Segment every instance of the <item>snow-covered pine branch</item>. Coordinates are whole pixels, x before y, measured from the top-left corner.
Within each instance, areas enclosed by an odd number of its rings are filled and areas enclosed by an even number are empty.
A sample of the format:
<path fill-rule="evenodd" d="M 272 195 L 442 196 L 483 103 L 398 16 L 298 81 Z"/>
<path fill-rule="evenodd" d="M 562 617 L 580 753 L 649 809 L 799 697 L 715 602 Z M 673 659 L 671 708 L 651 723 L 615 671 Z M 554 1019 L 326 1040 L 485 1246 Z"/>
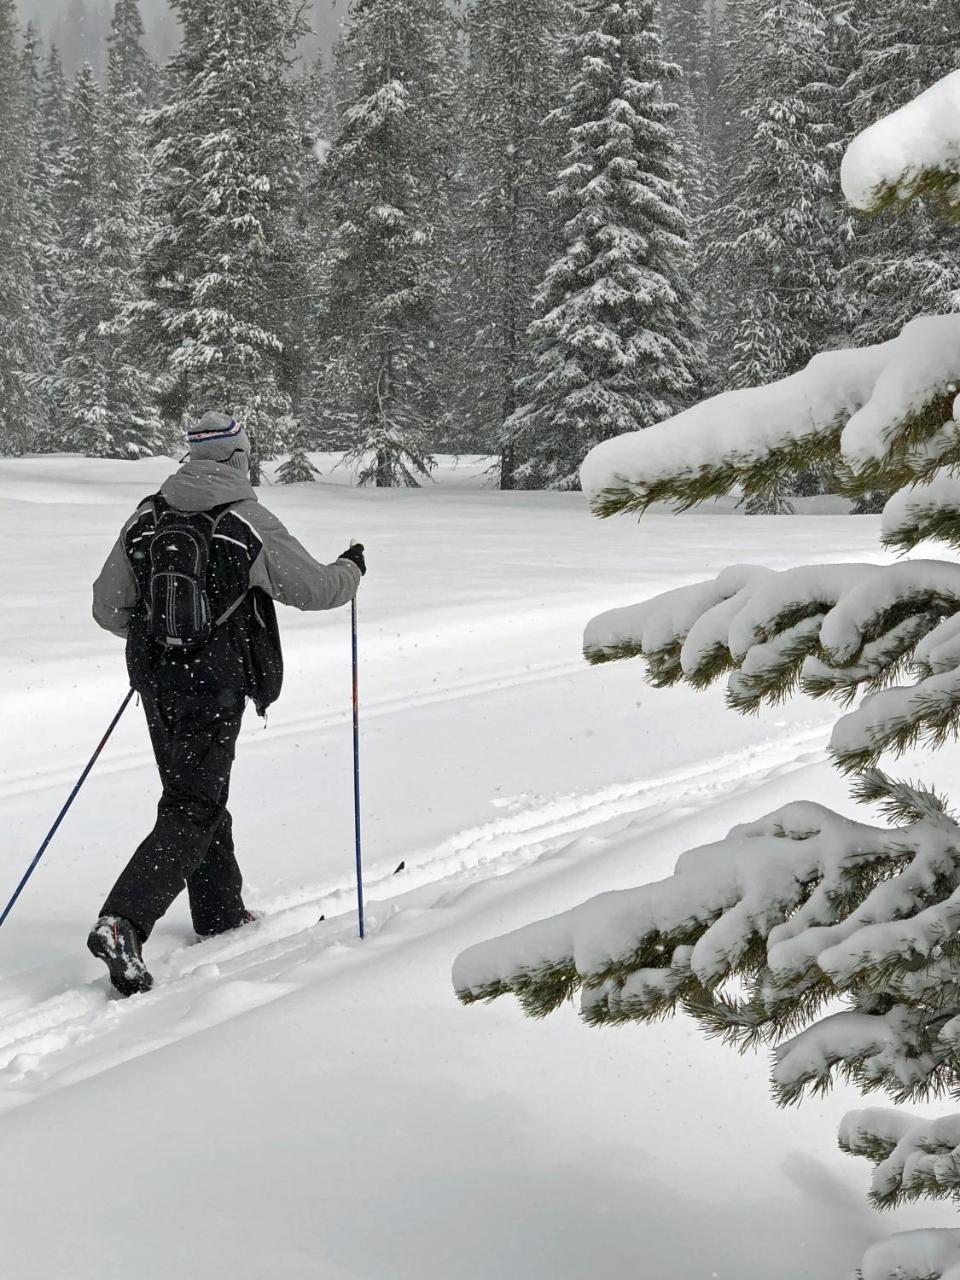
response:
<path fill-rule="evenodd" d="M 900 489 L 959 459 L 960 438 L 952 415 L 960 381 L 960 316 L 923 316 L 909 323 L 895 340 L 872 347 L 825 352 L 815 357 L 803 371 L 764 387 L 724 393 L 647 430 L 621 436 L 597 447 L 585 460 L 580 477 L 597 515 L 646 510 L 654 502 L 669 501 L 686 508 L 739 487 L 749 494 L 768 491 L 799 470 L 824 463 L 842 467 L 842 488 L 854 495 L 874 489 Z"/>
<path fill-rule="evenodd" d="M 593 663 L 642 656 L 654 684 L 706 686 L 725 674 L 731 704 L 743 713 L 800 689 L 849 703 L 868 695 L 835 726 L 831 748 L 838 767 L 856 775 L 854 794 L 893 825 L 873 827 L 806 801 L 791 804 L 679 859 L 673 876 L 652 885 L 598 897 L 573 910 L 469 949 L 454 964 L 454 986 L 465 1004 L 513 993 L 532 1016 L 543 1016 L 579 990 L 581 1015 L 590 1024 L 650 1021 L 684 1010 L 708 1033 L 738 1047 L 771 1046 L 773 1094 L 783 1105 L 844 1079 L 902 1102 L 957 1092 L 960 1076 L 960 824 L 932 789 L 890 778 L 876 767 L 880 756 L 926 740 L 939 747 L 960 726 L 960 568 L 953 562 L 913 560 L 891 565 L 819 565 L 776 573 L 749 565 L 597 619 L 589 625 L 584 648 Z M 909 550 L 925 537 L 960 545 L 960 413 L 960 317 L 926 315 L 907 324 L 897 339 L 873 347 L 820 354 L 801 372 L 765 387 L 722 395 L 657 426 L 600 444 L 582 466 L 582 483 L 598 515 L 640 511 L 661 499 L 686 507 L 741 485 L 748 495 L 772 491 L 787 475 L 816 463 L 830 463 L 849 492 L 893 491 L 882 525 L 887 544 Z M 896 191 L 898 200 L 933 189 L 953 200 L 959 130 L 952 92 L 942 86 L 856 143 L 845 171 L 850 194 Z M 878 1165 L 873 1194 L 878 1205 L 922 1195 L 956 1195 L 960 1117 L 918 1122 L 874 1111 L 847 1120 L 842 1145 Z M 876 1244 L 863 1259 L 863 1280 L 960 1280 L 960 1232 L 919 1232 Z M 915 683 L 896 684 L 911 670 Z"/>
<path fill-rule="evenodd" d="M 955 971 L 960 953 L 960 828 L 931 795 L 888 784 L 891 797 L 914 808 L 913 820 L 892 831 L 855 822 L 810 802 L 797 802 L 731 832 L 723 841 L 683 854 L 672 878 L 637 889 L 605 894 L 571 911 L 463 952 L 454 969 L 455 987 L 466 1004 L 513 992 L 528 1013 L 543 1017 L 580 988 L 582 1017 L 591 1025 L 655 1020 L 683 1008 L 707 1031 L 741 1048 L 776 1043 L 771 1082 L 783 1103 L 795 1101 L 805 1089 L 826 1090 L 837 1075 L 868 1089 L 886 1088 L 897 1098 L 923 1098 L 947 1085 L 959 1027 L 960 995 Z M 839 998 L 845 1008 L 824 1018 L 823 1010 Z"/>
<path fill-rule="evenodd" d="M 596 664 L 637 656 L 645 658 L 651 683 L 662 688 L 682 681 L 700 689 L 727 675 L 729 705 L 740 712 L 756 712 L 765 704 L 776 704 L 799 689 L 815 697 L 834 697 L 847 705 L 861 693 L 869 694 L 859 708 L 838 721 L 830 746 L 840 768 L 854 773 L 875 764 L 884 750 L 901 750 L 923 739 L 938 745 L 960 728 L 960 644 L 956 639 L 960 609 L 960 565 L 916 560 L 894 565 L 846 564 L 806 566 L 777 573 L 747 565 L 728 569 L 711 582 L 681 588 L 636 606 L 614 610 L 591 621 L 583 643 L 588 660 Z M 914 684 L 893 686 L 911 667 L 918 677 Z"/>
<path fill-rule="evenodd" d="M 878 1208 L 890 1208 L 925 1197 L 948 1199 L 960 1199 L 960 1114 L 931 1119 L 912 1116 L 902 1111 L 872 1108 L 848 1113 L 841 1126 L 839 1137 L 841 1148 L 849 1153 L 867 1158 L 875 1165 L 870 1198 Z"/>
<path fill-rule="evenodd" d="M 938 200 L 953 217 L 960 211 L 960 72 L 953 72 L 896 112 L 877 122 L 855 139 L 845 155 L 841 172 L 843 189 L 849 203 L 857 209 L 874 212 L 892 205 L 904 205 L 919 196 Z"/>

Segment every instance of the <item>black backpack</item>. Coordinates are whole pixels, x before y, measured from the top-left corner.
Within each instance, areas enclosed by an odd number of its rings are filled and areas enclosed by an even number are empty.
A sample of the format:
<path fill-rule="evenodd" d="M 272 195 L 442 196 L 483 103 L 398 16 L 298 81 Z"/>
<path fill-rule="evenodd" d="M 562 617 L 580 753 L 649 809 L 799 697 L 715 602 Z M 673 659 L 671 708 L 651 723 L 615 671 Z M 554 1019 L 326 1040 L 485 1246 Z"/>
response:
<path fill-rule="evenodd" d="M 216 628 L 224 623 L 239 608 L 246 596 L 246 591 L 216 618 L 212 617 L 208 583 L 208 570 L 212 539 L 220 520 L 233 504 L 224 504 L 207 511 L 189 513 L 176 510 L 159 495 L 152 499 L 155 516 L 155 529 L 149 545 L 150 572 L 146 600 L 149 633 L 153 640 L 164 647 L 182 650 L 195 650 L 207 644 Z"/>

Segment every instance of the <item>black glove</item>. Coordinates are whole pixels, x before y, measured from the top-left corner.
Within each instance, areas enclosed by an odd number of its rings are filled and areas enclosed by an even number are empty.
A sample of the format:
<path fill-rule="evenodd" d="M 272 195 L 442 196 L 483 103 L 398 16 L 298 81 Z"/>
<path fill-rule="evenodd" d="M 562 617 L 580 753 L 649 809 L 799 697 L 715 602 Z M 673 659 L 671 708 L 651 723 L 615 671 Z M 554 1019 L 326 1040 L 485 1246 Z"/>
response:
<path fill-rule="evenodd" d="M 359 569 L 362 576 L 366 576 L 367 568 L 364 556 L 364 544 L 356 543 L 337 558 L 343 560 L 347 560 L 355 564 Z"/>

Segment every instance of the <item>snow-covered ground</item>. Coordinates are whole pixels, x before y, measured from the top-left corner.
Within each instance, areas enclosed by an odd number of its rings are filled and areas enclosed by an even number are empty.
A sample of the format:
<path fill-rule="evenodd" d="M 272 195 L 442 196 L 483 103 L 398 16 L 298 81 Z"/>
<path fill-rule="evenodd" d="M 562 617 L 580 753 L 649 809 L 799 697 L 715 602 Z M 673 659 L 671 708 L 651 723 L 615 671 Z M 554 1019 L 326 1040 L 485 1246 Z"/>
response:
<path fill-rule="evenodd" d="M 140 712 L 131 709 L 0 939 L 0 1242 L 4 1274 L 23 1280 L 85 1280 L 134 1272 L 143 1280 L 348 1280 L 618 1280 L 628 1274 L 671 1280 L 769 1280 L 774 1249 L 778 1280 L 823 1280 L 848 1273 L 866 1246 L 893 1229 L 951 1220 L 928 1209 L 881 1218 L 865 1206 L 868 1170 L 835 1150 L 836 1122 L 858 1099 L 849 1092 L 782 1114 L 767 1100 L 766 1063 L 707 1044 L 684 1022 L 591 1033 L 568 1010 L 538 1025 L 507 1003 L 465 1011 L 451 993 L 450 962 L 465 946 L 612 889 L 667 874 L 677 854 L 799 795 L 841 805 L 843 789 L 823 763 L 832 708 L 799 700 L 770 718 L 741 720 L 725 710 L 721 694 L 650 690 L 637 663 L 589 669 L 579 656 L 583 625 L 592 615 L 743 562 L 879 561 L 877 520 L 830 515 L 745 519 L 717 513 L 596 522 L 578 495 L 500 494 L 485 487 L 482 461 L 444 462 L 435 485 L 418 492 L 356 492 L 338 472 L 316 485 L 265 489 L 262 496 L 319 557 L 333 558 L 353 536 L 366 541 L 371 571 L 362 588 L 363 746 L 370 938 L 354 938 L 348 614 L 283 615 L 288 684 L 265 729 L 249 712 L 234 776 L 233 807 L 250 903 L 266 916 L 234 937 L 196 944 L 178 903 L 147 949 L 159 986 L 148 996 L 118 1003 L 82 943 L 106 889 L 150 822 L 157 789 Z M 5 601 L 0 630 L 0 897 L 5 901 L 125 691 L 121 646 L 89 620 L 89 585 L 126 514 L 170 469 L 162 460 L 134 464 L 49 458 L 0 461 L 0 539 Z M 937 764 L 947 781 L 957 758 Z"/>

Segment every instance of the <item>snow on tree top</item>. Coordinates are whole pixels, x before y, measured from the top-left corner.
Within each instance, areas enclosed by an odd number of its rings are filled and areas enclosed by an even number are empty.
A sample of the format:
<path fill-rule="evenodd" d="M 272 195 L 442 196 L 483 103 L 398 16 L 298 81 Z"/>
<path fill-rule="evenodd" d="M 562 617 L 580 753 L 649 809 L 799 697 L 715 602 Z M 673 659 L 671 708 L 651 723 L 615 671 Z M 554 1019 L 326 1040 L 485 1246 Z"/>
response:
<path fill-rule="evenodd" d="M 904 202 L 921 193 L 935 191 L 952 206 L 960 201 L 960 71 L 950 74 L 896 112 L 874 124 L 856 138 L 848 149 L 842 164 L 841 183 L 848 202 L 857 209 L 872 211 L 893 200 Z"/>

